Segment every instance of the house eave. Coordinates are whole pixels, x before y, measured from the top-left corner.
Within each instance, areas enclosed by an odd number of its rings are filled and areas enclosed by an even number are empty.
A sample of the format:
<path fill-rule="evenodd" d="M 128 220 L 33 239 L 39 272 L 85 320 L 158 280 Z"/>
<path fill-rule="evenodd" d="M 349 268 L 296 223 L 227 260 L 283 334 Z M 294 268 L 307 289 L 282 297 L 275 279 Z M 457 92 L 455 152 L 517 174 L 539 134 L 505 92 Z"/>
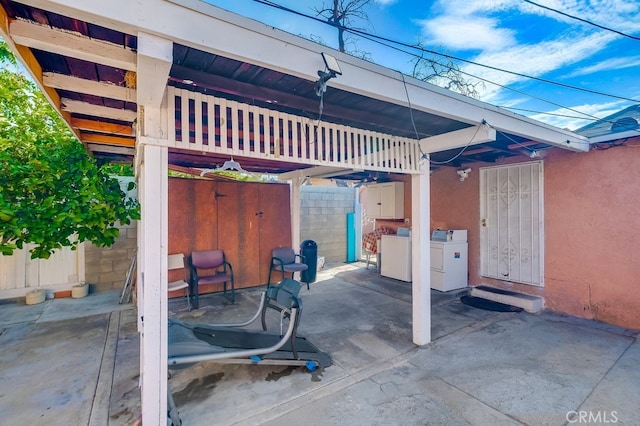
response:
<path fill-rule="evenodd" d="M 347 55 L 250 19 L 232 13 L 198 0 L 170 0 L 155 2 L 134 2 L 115 0 L 109 2 L 73 0 L 23 0 L 24 4 L 61 13 L 130 34 L 149 33 L 204 51 L 258 65 L 310 81 L 317 81 L 317 71 L 325 68 L 320 53 L 328 51 L 339 61 L 343 73 L 339 78 L 330 81 L 329 85 L 348 92 L 437 115 L 471 125 L 478 125 L 485 122 L 499 131 L 575 151 L 587 151 L 589 146 L 587 138 L 566 130 L 559 129 L 433 85 L 403 75 L 396 71 Z M 267 54 L 278 50 L 278 55 Z M 155 19 L 145 19 L 151 15 Z"/>

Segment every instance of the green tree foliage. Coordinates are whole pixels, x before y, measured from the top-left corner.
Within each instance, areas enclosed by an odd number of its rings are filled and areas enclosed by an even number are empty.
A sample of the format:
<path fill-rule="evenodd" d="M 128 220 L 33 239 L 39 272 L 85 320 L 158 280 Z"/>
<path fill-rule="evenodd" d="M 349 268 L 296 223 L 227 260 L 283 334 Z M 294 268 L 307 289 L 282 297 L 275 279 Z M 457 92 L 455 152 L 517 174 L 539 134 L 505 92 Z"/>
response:
<path fill-rule="evenodd" d="M 0 71 L 0 254 L 9 255 L 27 243 L 34 243 L 34 247 L 30 250 L 32 258 L 48 258 L 54 250 L 65 246 L 76 247 L 78 243 L 87 240 L 97 245 L 111 246 L 119 234 L 117 223 L 127 224 L 139 217 L 138 201 L 127 199 L 118 182 L 97 167 L 95 160 L 91 158 L 37 88 L 24 74 L 7 69 L 8 64 L 15 64 L 15 59 L 4 42 L 0 40 L 0 61 L 4 67 Z"/>

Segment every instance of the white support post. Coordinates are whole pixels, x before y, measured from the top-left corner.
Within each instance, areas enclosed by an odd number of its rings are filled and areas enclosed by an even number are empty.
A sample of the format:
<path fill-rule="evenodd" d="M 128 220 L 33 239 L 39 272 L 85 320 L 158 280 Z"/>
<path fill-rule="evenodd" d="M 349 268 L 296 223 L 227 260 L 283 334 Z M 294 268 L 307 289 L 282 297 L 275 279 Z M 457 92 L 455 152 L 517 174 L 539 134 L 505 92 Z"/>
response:
<path fill-rule="evenodd" d="M 145 144 L 142 148 L 144 158 L 140 168 L 140 183 L 141 223 L 139 235 L 140 255 L 138 266 L 138 285 L 142 287 L 143 299 L 139 311 L 142 326 L 140 343 L 141 365 L 141 399 L 143 424 L 166 424 L 167 408 L 167 281 L 168 203 L 168 149 L 164 147 Z"/>
<path fill-rule="evenodd" d="M 138 121 L 137 136 L 137 155 L 143 157 L 137 159 L 141 210 L 139 233 L 138 281 L 142 296 L 138 306 L 141 326 L 140 350 L 141 362 L 141 390 L 142 422 L 146 425 L 161 425 L 167 423 L 167 365 L 168 303 L 167 294 L 168 272 L 167 266 L 168 234 L 168 148 L 167 131 L 168 113 L 166 101 L 166 83 L 172 60 L 173 45 L 171 41 L 147 34 L 138 33 L 137 80 Z"/>
<path fill-rule="evenodd" d="M 420 165 L 421 173 L 412 175 L 411 180 L 412 202 L 412 304 L 413 330 L 413 342 L 417 345 L 425 345 L 431 341 L 431 323 L 430 242 L 429 234 L 430 228 L 430 186 L 429 163 L 427 161 Z"/>

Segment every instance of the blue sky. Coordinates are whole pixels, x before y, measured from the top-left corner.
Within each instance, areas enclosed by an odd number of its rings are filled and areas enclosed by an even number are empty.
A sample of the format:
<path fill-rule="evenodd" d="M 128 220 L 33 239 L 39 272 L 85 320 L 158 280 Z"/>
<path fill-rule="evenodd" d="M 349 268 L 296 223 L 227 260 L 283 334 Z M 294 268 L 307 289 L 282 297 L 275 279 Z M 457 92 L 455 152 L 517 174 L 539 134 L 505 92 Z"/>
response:
<path fill-rule="evenodd" d="M 377 0 L 366 9 L 370 22 L 360 24 L 367 32 L 410 44 L 421 42 L 428 49 L 498 68 L 586 89 L 640 101 L 640 40 L 622 36 L 541 8 L 521 0 Z M 496 106 L 518 108 L 512 111 L 561 127 L 574 130 L 592 122 L 571 117 L 582 117 L 579 112 L 602 118 L 629 106 L 635 102 L 560 87 L 526 78 L 460 62 L 462 71 L 515 90 L 510 90 L 485 82 L 479 98 Z M 536 0 L 541 4 L 635 37 L 640 38 L 640 2 L 633 0 Z M 249 0 L 206 0 L 211 4 L 265 23 L 297 35 L 318 37 L 332 47 L 338 46 L 334 28 Z M 355 39 L 358 49 L 370 53 L 373 62 L 410 74 L 411 66 L 409 55 L 369 41 Z M 322 6 L 322 0 L 274 0 L 274 2 L 303 13 L 315 15 L 313 8 Z"/>

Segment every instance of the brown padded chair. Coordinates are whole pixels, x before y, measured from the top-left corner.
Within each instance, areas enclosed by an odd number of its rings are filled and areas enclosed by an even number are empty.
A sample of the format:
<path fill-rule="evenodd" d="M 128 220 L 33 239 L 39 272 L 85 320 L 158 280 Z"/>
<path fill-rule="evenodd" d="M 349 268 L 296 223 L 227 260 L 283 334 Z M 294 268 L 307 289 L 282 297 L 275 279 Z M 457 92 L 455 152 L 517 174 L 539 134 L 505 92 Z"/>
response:
<path fill-rule="evenodd" d="M 285 278 L 285 273 L 291 273 L 291 277 L 293 278 L 295 273 L 304 271 L 308 269 L 308 266 L 306 265 L 304 256 L 296 254 L 292 248 L 288 247 L 280 247 L 272 250 L 272 256 L 268 279 L 267 288 L 269 288 L 271 281 L 271 274 L 274 269 L 281 272 L 283 281 Z M 300 262 L 296 262 L 296 259 L 300 259 Z M 307 282 L 307 287 L 309 290 L 309 283 Z"/>
<path fill-rule="evenodd" d="M 192 305 L 195 309 L 199 309 L 199 293 L 198 286 L 209 284 L 223 284 L 223 294 L 233 303 L 235 302 L 235 291 L 232 265 L 226 261 L 223 250 L 217 249 L 215 250 L 193 251 L 189 257 L 191 295 L 193 299 Z M 230 290 L 228 290 L 227 283 L 230 283 Z"/>

